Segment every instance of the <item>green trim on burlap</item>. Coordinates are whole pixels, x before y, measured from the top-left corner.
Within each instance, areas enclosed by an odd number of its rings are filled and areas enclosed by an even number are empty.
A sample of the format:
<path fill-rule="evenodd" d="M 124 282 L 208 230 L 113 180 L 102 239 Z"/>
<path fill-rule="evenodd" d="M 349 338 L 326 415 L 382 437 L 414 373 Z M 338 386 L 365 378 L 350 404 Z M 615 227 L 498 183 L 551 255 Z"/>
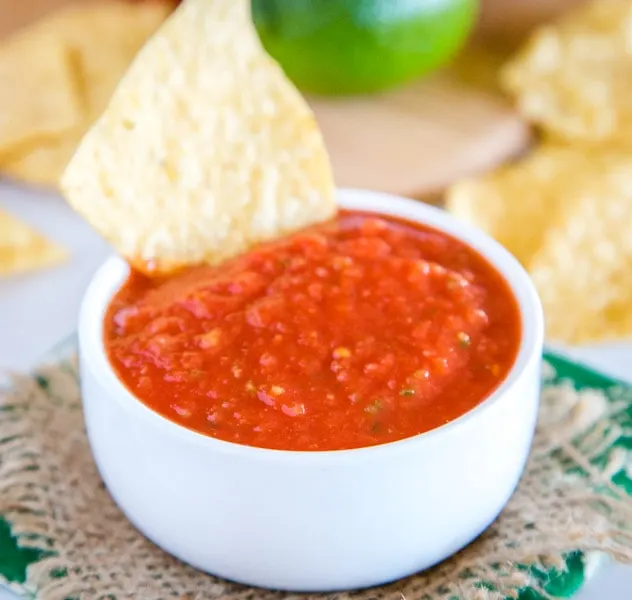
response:
<path fill-rule="evenodd" d="M 11 484 L 3 484 L 2 477 L 9 477 L 21 489 L 13 504 L 2 506 L 0 517 L 0 580 L 19 593 L 34 599 L 109 598 L 116 600 L 135 597 L 133 590 L 119 595 L 111 591 L 119 588 L 100 582 L 98 596 L 89 595 L 90 580 L 99 581 L 93 562 L 77 564 L 68 559 L 58 531 L 50 527 L 50 514 L 38 516 L 38 504 L 29 495 L 30 485 L 41 495 L 48 489 L 47 474 L 40 472 L 36 455 L 29 461 L 33 438 L 39 434 L 29 426 L 29 410 L 42 410 L 30 402 L 14 402 L 15 394 L 7 389 L 4 398 L 0 393 L 0 489 L 7 493 Z M 632 536 L 629 530 L 621 528 L 620 539 L 602 540 L 597 536 L 587 544 L 578 538 L 577 549 L 540 548 L 538 555 L 522 563 L 502 558 L 503 548 L 512 548 L 512 543 L 494 544 L 495 524 L 479 541 L 430 572 L 369 591 L 324 595 L 309 595 L 308 599 L 357 600 L 403 598 L 407 600 L 456 600 L 467 599 L 545 600 L 571 598 L 584 584 L 588 562 L 596 557 L 595 550 L 610 551 L 616 558 L 632 561 Z M 553 414 L 558 408 L 554 395 L 561 389 L 559 405 L 563 406 L 562 395 L 574 390 L 587 396 L 569 408 L 575 426 L 568 444 L 555 445 L 547 455 L 547 446 L 540 444 L 539 451 L 545 453 L 545 465 L 540 457 L 536 472 L 552 473 L 562 481 L 585 480 L 587 501 L 602 505 L 599 509 L 607 520 L 627 494 L 632 496 L 632 474 L 628 471 L 632 454 L 632 387 L 556 355 L 546 354 L 543 367 L 543 410 Z M 137 595 L 148 600 L 167 598 L 214 598 L 244 600 L 248 598 L 288 598 L 292 595 L 246 589 L 196 572 L 167 557 L 132 531 L 135 540 L 152 559 L 141 564 L 165 565 L 165 579 L 155 574 L 122 572 L 123 577 L 134 577 L 146 587 L 148 581 L 161 581 L 164 592 L 157 587 Z M 28 378 L 17 378 L 15 388 L 35 389 L 54 405 L 75 415 L 80 408 L 76 371 L 73 362 L 62 358 Z M 538 523 L 525 515 L 516 529 L 516 507 L 511 503 L 500 519 L 513 519 L 510 530 L 528 538 L 538 533 Z M 24 459 L 19 472 L 7 472 L 3 460 L 10 454 Z M 498 562 L 486 563 L 484 569 L 478 569 L 476 555 L 478 548 L 487 553 L 481 560 L 493 555 Z M 608 407 L 591 420 L 590 412 L 605 396 Z M 561 414 L 559 427 L 569 426 L 568 415 Z M 69 583 L 80 579 L 84 587 L 75 591 Z M 594 470 L 609 475 L 594 483 Z M 95 476 L 94 494 L 104 493 Z M 65 386 L 59 386 L 56 378 L 62 372 Z M 537 434 L 533 454 L 539 453 Z M 618 523 L 613 521 L 613 530 L 617 531 Z M 88 452 L 86 442 L 80 450 Z M 454 596 L 454 588 L 463 592 Z M 115 572 L 110 580 L 118 581 Z"/>

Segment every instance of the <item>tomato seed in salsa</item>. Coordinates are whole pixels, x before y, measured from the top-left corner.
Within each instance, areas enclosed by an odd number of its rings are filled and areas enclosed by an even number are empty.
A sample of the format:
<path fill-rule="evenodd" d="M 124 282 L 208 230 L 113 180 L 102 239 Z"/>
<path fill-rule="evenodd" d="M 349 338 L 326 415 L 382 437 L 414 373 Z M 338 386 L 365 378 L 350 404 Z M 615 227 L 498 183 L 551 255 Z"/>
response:
<path fill-rule="evenodd" d="M 461 416 L 482 402 L 504 379 L 515 360 L 521 336 L 519 306 L 501 275 L 476 251 L 444 233 L 400 219 L 368 213 L 342 211 L 336 219 L 259 248 L 218 266 L 198 266 L 163 279 L 150 279 L 134 271 L 113 299 L 105 319 L 105 346 L 117 376 L 137 398 L 153 410 L 181 426 L 221 440 L 264 448 L 301 451 L 353 449 L 396 441 L 429 431 Z"/>

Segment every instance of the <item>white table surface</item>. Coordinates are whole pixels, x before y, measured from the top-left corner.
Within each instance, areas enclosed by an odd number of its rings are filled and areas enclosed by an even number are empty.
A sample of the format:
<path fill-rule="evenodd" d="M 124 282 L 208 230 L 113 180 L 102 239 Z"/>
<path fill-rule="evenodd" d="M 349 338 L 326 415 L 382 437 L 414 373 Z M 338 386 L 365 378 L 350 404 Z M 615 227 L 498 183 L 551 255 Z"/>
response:
<path fill-rule="evenodd" d="M 60 197 L 0 182 L 0 209 L 8 210 L 34 226 L 51 238 L 57 240 L 72 252 L 70 261 L 57 269 L 0 281 L 0 373 L 10 370 L 26 370 L 33 366 L 48 350 L 75 330 L 79 304 L 83 292 L 94 270 L 110 253 L 108 246 L 78 217 L 68 208 Z M 615 376 L 632 381 L 632 342 L 612 345 L 567 349 L 570 355 Z M 632 568 L 612 564 L 604 567 L 575 599 L 579 600 L 632 600 Z M 0 600 L 15 599 L 13 595 L 0 590 Z"/>

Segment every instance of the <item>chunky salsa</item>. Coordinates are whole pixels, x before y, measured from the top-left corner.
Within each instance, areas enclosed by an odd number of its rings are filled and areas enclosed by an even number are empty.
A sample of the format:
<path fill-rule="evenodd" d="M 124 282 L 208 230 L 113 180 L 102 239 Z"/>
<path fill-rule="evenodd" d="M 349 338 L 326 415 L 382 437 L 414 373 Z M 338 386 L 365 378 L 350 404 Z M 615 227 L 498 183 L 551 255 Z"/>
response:
<path fill-rule="evenodd" d="M 129 390 L 150 408 L 178 424 L 211 437 L 251 446 L 289 450 L 334 450 L 364 447 L 402 439 L 436 428 L 466 413 L 491 393 L 506 376 L 516 357 L 521 334 L 519 309 L 513 295 L 499 273 L 476 251 L 442 232 L 398 219 L 361 212 L 343 212 L 334 220 L 261 247 L 219 266 L 198 266 L 162 280 L 150 279 L 134 272 L 113 299 L 105 319 L 105 343 L 112 366 Z"/>

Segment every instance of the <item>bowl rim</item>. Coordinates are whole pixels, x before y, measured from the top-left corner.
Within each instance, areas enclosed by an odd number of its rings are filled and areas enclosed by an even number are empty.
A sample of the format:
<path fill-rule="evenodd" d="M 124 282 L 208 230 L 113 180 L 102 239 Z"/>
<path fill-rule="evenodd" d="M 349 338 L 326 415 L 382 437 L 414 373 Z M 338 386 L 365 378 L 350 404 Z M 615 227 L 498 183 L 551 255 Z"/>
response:
<path fill-rule="evenodd" d="M 109 400 L 118 402 L 129 414 L 160 430 L 165 435 L 204 447 L 209 451 L 235 454 L 248 458 L 303 461 L 307 463 L 320 464 L 343 460 L 373 459 L 383 454 L 406 452 L 415 446 L 440 443 L 487 412 L 519 382 L 534 360 L 542 360 L 544 320 L 540 299 L 528 274 L 516 259 L 502 246 L 481 230 L 465 222 L 460 221 L 446 211 L 438 207 L 386 193 L 347 188 L 337 190 L 338 206 L 343 209 L 371 212 L 398 217 L 432 227 L 453 237 L 479 252 L 503 277 L 518 304 L 521 320 L 521 334 L 518 352 L 513 364 L 503 381 L 479 404 L 459 417 L 437 428 L 403 439 L 377 445 L 350 449 L 318 451 L 302 451 L 271 449 L 244 445 L 211 437 L 184 427 L 155 412 L 131 393 L 117 377 L 106 355 L 103 337 L 103 320 L 111 299 L 123 283 L 129 271 L 128 263 L 117 255 L 108 258 L 94 274 L 81 303 L 78 328 L 80 368 L 88 367 L 100 385 L 106 390 Z"/>

